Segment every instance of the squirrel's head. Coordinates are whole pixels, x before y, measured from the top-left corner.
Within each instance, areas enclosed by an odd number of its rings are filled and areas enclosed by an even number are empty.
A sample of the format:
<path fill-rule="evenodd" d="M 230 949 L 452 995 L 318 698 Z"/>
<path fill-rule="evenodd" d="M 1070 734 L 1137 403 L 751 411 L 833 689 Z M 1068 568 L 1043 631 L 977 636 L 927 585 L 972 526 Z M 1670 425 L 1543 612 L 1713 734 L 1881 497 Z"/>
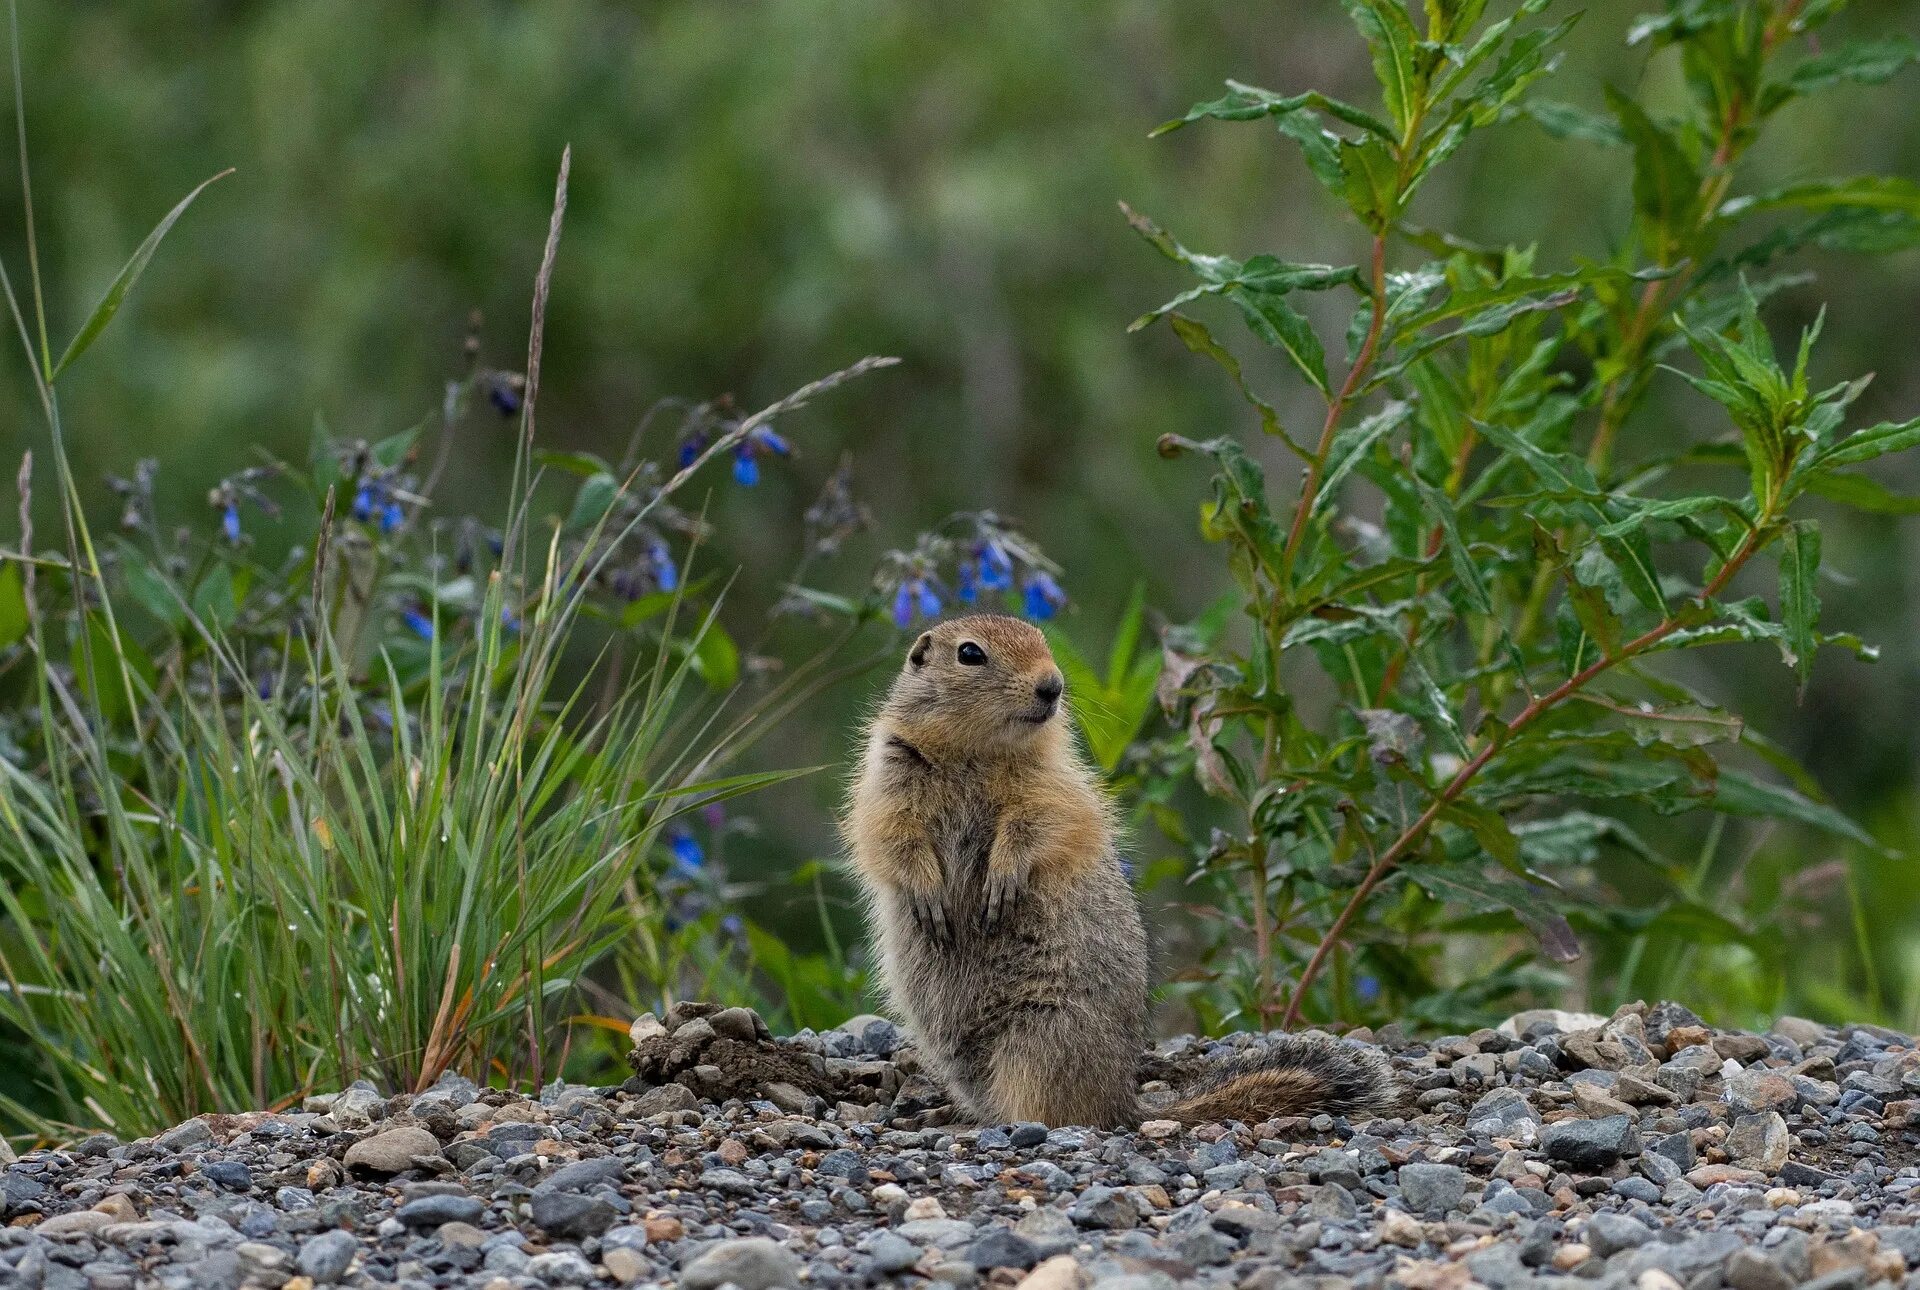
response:
<path fill-rule="evenodd" d="M 1008 616 L 985 614 L 958 618 L 935 625 L 915 639 L 888 699 L 886 712 L 906 737 L 936 747 L 987 748 L 1023 746 L 1037 739 L 1062 740 L 1064 680 L 1040 631 L 1028 622 Z"/>

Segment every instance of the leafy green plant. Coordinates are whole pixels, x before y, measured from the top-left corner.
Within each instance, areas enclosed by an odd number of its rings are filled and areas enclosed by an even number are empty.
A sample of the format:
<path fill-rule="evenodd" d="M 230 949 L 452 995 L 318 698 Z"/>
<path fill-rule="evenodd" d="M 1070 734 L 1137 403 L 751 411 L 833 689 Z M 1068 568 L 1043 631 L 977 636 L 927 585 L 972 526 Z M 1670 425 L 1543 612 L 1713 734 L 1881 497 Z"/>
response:
<path fill-rule="evenodd" d="M 1802 505 L 1810 495 L 1877 510 L 1907 506 L 1857 467 L 1920 442 L 1920 420 L 1850 428 L 1847 411 L 1866 383 L 1813 380 L 1815 324 L 1783 361 L 1760 316 L 1785 256 L 1806 246 L 1876 251 L 1920 244 L 1920 186 L 1878 175 L 1740 193 L 1741 161 L 1778 111 L 1838 83 L 1882 81 L 1916 56 L 1908 39 L 1813 44 L 1839 2 L 1683 0 L 1635 25 L 1633 40 L 1677 56 L 1688 94 L 1676 117 L 1609 90 L 1609 117 L 1530 97 L 1574 19 L 1545 22 L 1552 0 L 1528 0 L 1491 21 L 1486 0 L 1426 0 L 1420 26 L 1399 0 L 1343 0 L 1371 53 L 1380 107 L 1238 85 L 1164 128 L 1206 120 L 1272 122 L 1361 229 L 1365 254 L 1346 266 L 1197 253 L 1130 209 L 1133 227 L 1200 282 L 1135 323 L 1166 321 L 1188 348 L 1223 365 L 1257 415 L 1262 435 L 1301 463 L 1299 494 L 1276 503 L 1256 448 L 1234 437 L 1162 440 L 1161 452 L 1214 464 L 1200 525 L 1223 549 L 1244 616 L 1168 632 L 1164 695 L 1183 732 L 1182 762 L 1223 808 L 1225 824 L 1195 846 L 1198 869 L 1251 935 L 1214 946 L 1230 1008 L 1267 1021 L 1394 1014 L 1459 1025 L 1544 982 L 1534 958 L 1576 959 L 1582 938 L 1626 945 L 1652 937 L 1731 945 L 1771 965 L 1780 945 L 1715 908 L 1690 856 L 1668 859 L 1637 820 L 1688 811 L 1785 820 L 1878 851 L 1776 747 L 1663 668 L 1662 655 L 1740 641 L 1774 645 L 1803 686 L 1822 646 L 1873 656 L 1859 639 L 1820 628 L 1821 530 Z M 1492 247 L 1414 222 L 1421 186 L 1471 135 L 1519 117 L 1620 154 L 1633 214 L 1611 260 L 1548 268 L 1536 246 Z M 1295 434 L 1191 308 L 1222 298 L 1325 404 L 1314 433 Z M 1633 434 L 1650 385 L 1673 371 L 1706 397 L 1695 426 Z M 1446 949 L 1464 933 L 1515 934 L 1525 928 L 1534 946 L 1494 972 L 1448 963 Z M 1359 301 L 1333 359 L 1301 293 L 1349 292 Z"/>
<path fill-rule="evenodd" d="M 1155 687 L 1161 671 L 1159 654 L 1141 640 L 1145 619 L 1145 585 L 1137 583 L 1113 635 L 1103 675 L 1078 649 L 1064 630 L 1050 625 L 1045 632 L 1072 696 L 1072 710 L 1098 767 L 1110 774 L 1115 771 L 1153 712 Z"/>
<path fill-rule="evenodd" d="M 721 776 L 720 769 L 794 695 L 778 690 L 723 724 L 689 683 L 698 676 L 723 697 L 738 684 L 736 649 L 651 547 L 655 596 L 620 625 L 652 624 L 652 656 L 628 674 L 617 652 L 583 668 L 568 658 L 608 571 L 708 461 L 732 455 L 736 474 L 773 440 L 771 426 L 821 393 L 888 360 L 869 360 L 808 386 L 757 414 L 711 428 L 667 478 L 636 468 L 594 492 L 592 510 L 538 533 L 534 440 L 543 316 L 566 201 L 565 157 L 533 307 L 527 374 L 510 389 L 521 427 L 512 507 L 493 560 L 473 560 L 454 582 L 389 567 L 380 537 L 403 529 L 416 496 L 397 474 L 412 438 L 351 454 L 355 472 L 315 481 L 325 491 L 317 540 L 276 579 L 209 546 L 199 560 L 116 541 L 101 558 L 64 450 L 56 383 L 106 325 L 186 201 L 143 244 L 58 363 L 51 358 L 37 261 L 31 266 L 33 325 L 2 276 L 52 436 L 66 542 L 64 556 L 37 556 L 27 530 L 0 589 L 10 683 L 27 682 L 32 706 L 0 775 L 0 1015 L 36 1052 L 55 1117 L 11 1100 L 4 1107 L 24 1125 L 95 1124 L 123 1133 L 148 1132 L 202 1111 L 281 1103 L 368 1074 L 390 1087 L 421 1088 L 449 1068 L 515 1081 L 550 1076 L 566 1058 L 565 1004 L 615 943 L 638 943 L 648 992 L 673 991 L 658 839 L 677 818 L 786 777 L 784 771 Z M 214 489 L 226 545 L 242 549 L 240 504 L 273 505 L 250 470 Z M 405 590 L 399 639 L 366 625 L 386 618 L 389 576 Z M 142 614 L 158 626 L 149 649 L 130 627 Z M 30 460 L 20 477 L 23 517 L 32 515 Z M 131 487 L 131 528 L 153 527 Z M 354 493 L 351 516 L 335 513 L 341 488 Z"/>

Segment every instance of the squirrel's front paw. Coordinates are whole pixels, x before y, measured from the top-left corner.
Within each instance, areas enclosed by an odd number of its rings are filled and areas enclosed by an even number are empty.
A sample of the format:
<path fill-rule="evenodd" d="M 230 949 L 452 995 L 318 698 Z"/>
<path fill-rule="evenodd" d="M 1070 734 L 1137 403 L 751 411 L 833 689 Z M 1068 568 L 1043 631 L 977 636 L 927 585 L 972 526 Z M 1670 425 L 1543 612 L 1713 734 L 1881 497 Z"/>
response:
<path fill-rule="evenodd" d="M 925 937 L 935 943 L 944 943 L 951 938 L 951 927 L 947 912 L 944 892 L 938 888 L 908 889 L 902 892 L 902 897 L 916 925 Z"/>
<path fill-rule="evenodd" d="M 981 924 L 988 929 L 996 928 L 1010 913 L 1024 891 L 1026 874 L 1015 869 L 988 870 L 981 912 Z"/>

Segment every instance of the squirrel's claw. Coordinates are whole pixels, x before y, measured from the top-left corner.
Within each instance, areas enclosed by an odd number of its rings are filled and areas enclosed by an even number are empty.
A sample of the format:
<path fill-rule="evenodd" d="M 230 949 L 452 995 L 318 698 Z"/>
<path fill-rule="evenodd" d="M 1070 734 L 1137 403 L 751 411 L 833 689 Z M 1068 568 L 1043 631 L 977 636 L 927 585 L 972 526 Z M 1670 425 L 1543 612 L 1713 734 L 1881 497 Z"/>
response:
<path fill-rule="evenodd" d="M 982 926 L 992 930 L 1010 913 L 1020 896 L 1024 885 L 1021 875 L 1008 871 L 995 873 L 990 872 L 987 879 L 981 917 Z"/>
<path fill-rule="evenodd" d="M 923 891 L 909 891 L 906 896 L 910 912 L 916 924 L 927 938 L 937 943 L 943 943 L 949 939 L 951 931 L 942 894 L 937 888 Z"/>

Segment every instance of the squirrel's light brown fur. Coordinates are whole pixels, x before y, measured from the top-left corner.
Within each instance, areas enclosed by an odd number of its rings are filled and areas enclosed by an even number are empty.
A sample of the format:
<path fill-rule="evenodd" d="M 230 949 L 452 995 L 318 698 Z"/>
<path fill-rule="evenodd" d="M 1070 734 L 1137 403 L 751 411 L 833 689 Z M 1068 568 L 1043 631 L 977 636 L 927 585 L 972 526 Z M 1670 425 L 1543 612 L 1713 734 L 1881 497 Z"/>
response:
<path fill-rule="evenodd" d="M 887 994 L 914 1032 L 923 1058 L 966 1113 L 981 1121 L 1118 1126 L 1157 1116 L 1192 1122 L 1233 1118 L 1253 1123 L 1287 1113 L 1386 1111 L 1398 1098 L 1385 1061 L 1351 1045 L 1296 1037 L 1277 1039 L 1264 1054 L 1229 1064 L 1172 1107 L 1145 1107 L 1137 1092 L 1134 1070 L 1147 1035 L 1149 954 L 1138 902 L 1119 862 L 1111 807 L 1072 741 L 1062 704 L 1064 684 L 1041 632 L 1018 618 L 978 614 L 942 623 L 921 635 L 871 725 L 842 829 L 855 870 L 867 893 Z"/>

